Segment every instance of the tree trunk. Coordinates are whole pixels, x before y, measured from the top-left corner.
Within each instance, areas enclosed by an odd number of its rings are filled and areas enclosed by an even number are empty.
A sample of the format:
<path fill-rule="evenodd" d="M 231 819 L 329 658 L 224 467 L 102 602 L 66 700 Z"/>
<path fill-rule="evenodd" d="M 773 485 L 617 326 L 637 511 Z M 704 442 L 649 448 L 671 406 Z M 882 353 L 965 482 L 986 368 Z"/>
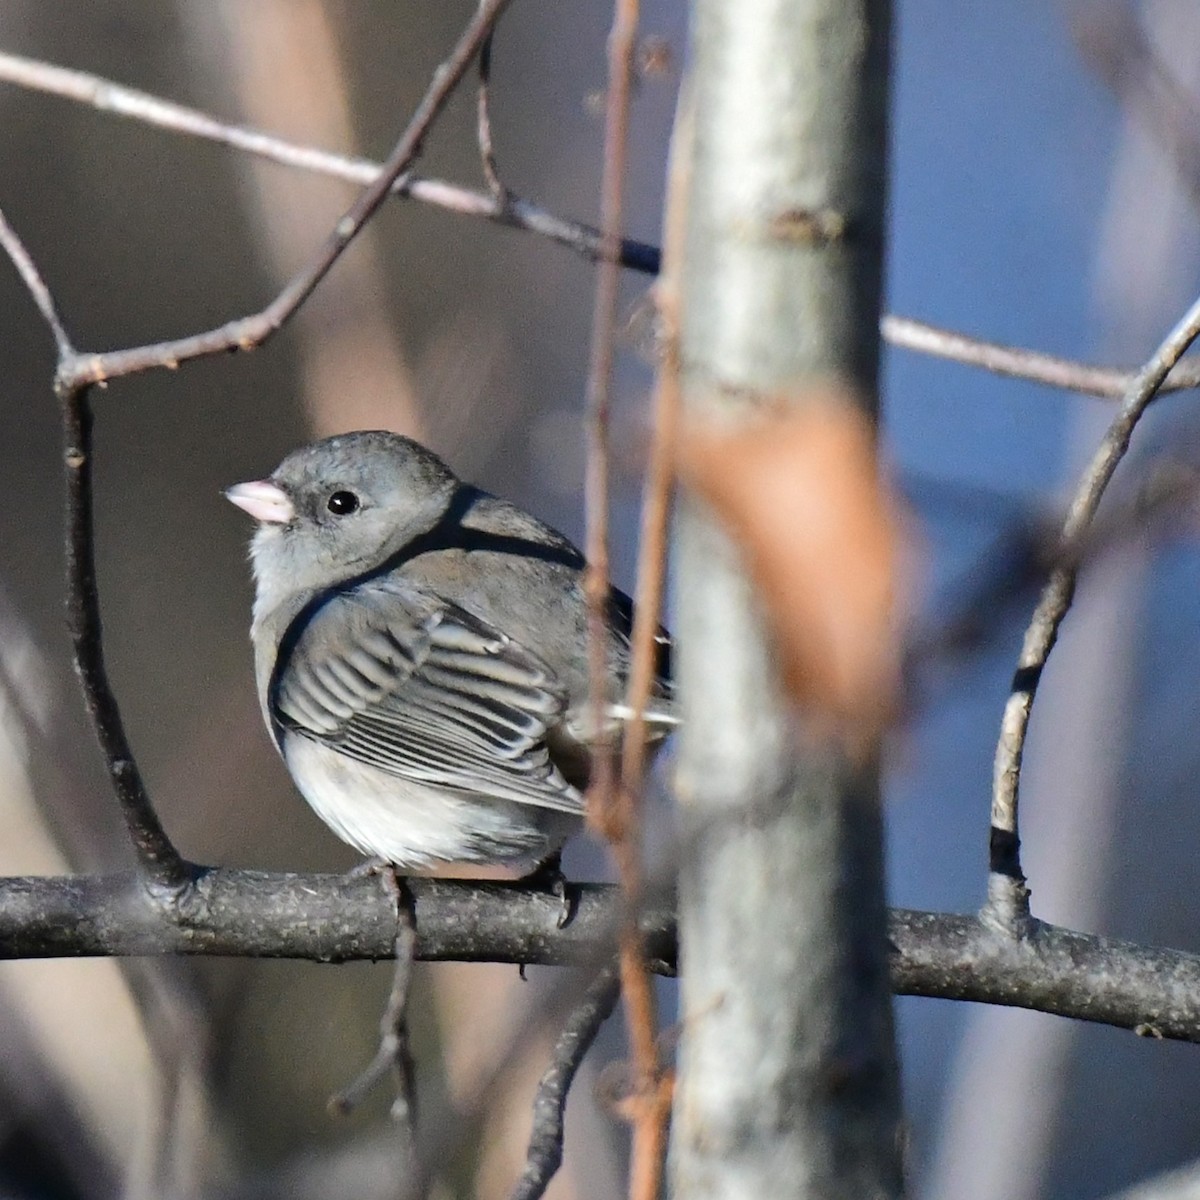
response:
<path fill-rule="evenodd" d="M 737 550 L 697 502 L 684 497 L 679 520 L 679 672 L 685 719 L 678 772 L 685 853 L 680 882 L 683 1033 L 672 1145 L 672 1181 L 678 1198 L 891 1197 L 901 1194 L 898 1082 L 886 955 L 881 823 L 875 773 L 850 770 L 836 754 L 795 749 L 794 724 Z M 875 412 L 884 216 L 889 5 L 883 0 L 697 0 L 693 12 L 690 96 L 681 110 L 682 191 L 672 206 L 685 223 L 678 274 L 685 415 L 736 423 L 767 399 L 803 401 L 808 385 L 840 379 Z"/>

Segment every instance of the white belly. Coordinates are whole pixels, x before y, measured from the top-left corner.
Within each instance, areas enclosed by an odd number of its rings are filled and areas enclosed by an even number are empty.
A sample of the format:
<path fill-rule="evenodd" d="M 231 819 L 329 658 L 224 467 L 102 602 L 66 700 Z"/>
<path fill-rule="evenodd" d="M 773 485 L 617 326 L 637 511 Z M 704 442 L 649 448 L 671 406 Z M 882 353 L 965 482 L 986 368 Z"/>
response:
<path fill-rule="evenodd" d="M 580 818 L 553 810 L 438 789 L 411 782 L 356 761 L 332 749 L 291 732 L 284 737 L 283 756 L 295 783 L 318 816 L 343 840 L 361 852 L 405 868 L 422 867 L 439 861 L 502 863 L 534 866 L 560 847 L 563 841 L 580 826 Z"/>

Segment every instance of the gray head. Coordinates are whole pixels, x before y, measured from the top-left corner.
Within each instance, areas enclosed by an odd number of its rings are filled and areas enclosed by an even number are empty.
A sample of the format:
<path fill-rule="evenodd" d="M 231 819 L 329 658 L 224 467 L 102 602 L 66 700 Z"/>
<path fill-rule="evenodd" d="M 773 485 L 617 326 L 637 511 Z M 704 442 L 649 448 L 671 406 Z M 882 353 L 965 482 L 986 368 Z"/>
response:
<path fill-rule="evenodd" d="M 250 547 L 256 585 L 255 622 L 281 601 L 299 592 L 331 587 L 352 576 L 371 570 L 397 549 L 438 523 L 459 483 L 441 459 L 411 439 L 382 431 L 361 431 L 328 438 L 295 451 L 284 460 L 268 479 L 235 485 L 224 494 L 258 521 L 258 527 Z"/>

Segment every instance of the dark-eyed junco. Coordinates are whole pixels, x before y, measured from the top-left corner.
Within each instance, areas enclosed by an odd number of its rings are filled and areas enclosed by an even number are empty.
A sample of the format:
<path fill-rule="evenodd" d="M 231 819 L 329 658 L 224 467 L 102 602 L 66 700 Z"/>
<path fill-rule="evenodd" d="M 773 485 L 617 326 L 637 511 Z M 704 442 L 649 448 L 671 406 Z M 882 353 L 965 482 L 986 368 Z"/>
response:
<path fill-rule="evenodd" d="M 408 438 L 384 432 L 357 432 L 323 440 L 291 453 L 268 479 L 234 485 L 225 495 L 259 522 L 250 548 L 256 587 L 252 629 L 259 696 L 267 725 L 300 792 L 336 834 L 366 854 L 409 869 L 445 861 L 534 866 L 553 855 L 580 823 L 589 770 L 588 664 L 583 555 L 566 538 L 514 505 L 461 482 L 437 456 Z M 602 720 L 619 723 L 630 654 L 631 601 L 614 588 L 610 597 L 609 702 Z M 647 718 L 651 742 L 661 741 L 674 722 L 667 635 L 659 636 L 658 674 Z"/>

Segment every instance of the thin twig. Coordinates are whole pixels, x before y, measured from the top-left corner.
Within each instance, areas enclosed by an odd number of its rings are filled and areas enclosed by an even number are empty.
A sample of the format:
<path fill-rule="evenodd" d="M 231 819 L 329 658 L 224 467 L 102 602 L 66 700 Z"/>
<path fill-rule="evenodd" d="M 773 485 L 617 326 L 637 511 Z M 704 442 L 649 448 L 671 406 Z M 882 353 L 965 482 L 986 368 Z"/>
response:
<path fill-rule="evenodd" d="M 287 166 L 366 185 L 377 179 L 383 167 L 379 162 L 359 157 L 349 157 L 292 142 L 251 128 L 219 120 L 211 115 L 101 77 L 13 54 L 0 53 L 0 81 L 50 94 L 153 127 L 220 144 Z M 392 184 L 391 193 L 457 214 L 479 218 L 536 234 L 563 245 L 591 261 L 597 261 L 604 252 L 600 232 L 591 226 L 556 216 L 533 203 L 508 193 L 502 198 L 442 181 L 406 174 Z M 653 275 L 659 270 L 659 248 L 631 239 L 621 240 L 619 256 L 622 267 Z"/>
<path fill-rule="evenodd" d="M 656 380 L 652 438 L 645 483 L 626 707 L 630 716 L 623 734 L 613 850 L 617 859 L 625 900 L 621 933 L 621 975 L 632 1050 L 634 1086 L 626 1107 L 635 1121 L 635 1151 L 631 1174 L 631 1195 L 654 1198 L 660 1190 L 671 1101 L 671 1085 L 660 1064 L 656 997 L 638 919 L 644 893 L 641 809 L 646 761 L 645 714 L 656 674 L 659 625 L 664 599 L 668 529 L 673 491 L 676 431 L 680 410 L 680 319 L 677 280 L 685 231 L 683 174 L 688 168 L 687 156 L 676 145 L 672 150 L 666 232 L 666 271 L 658 280 L 656 304 L 662 350 Z"/>
<path fill-rule="evenodd" d="M 580 1065 L 604 1023 L 612 1013 L 620 993 L 619 980 L 610 967 L 602 971 L 589 987 L 584 997 L 572 1012 L 554 1047 L 551 1064 L 540 1079 L 533 1107 L 533 1125 L 524 1170 L 513 1191 L 511 1200 L 539 1200 L 562 1163 L 564 1143 L 564 1118 L 568 1094 Z"/>
<path fill-rule="evenodd" d="M 66 492 L 65 550 L 66 554 L 66 613 L 74 651 L 74 663 L 89 714 L 146 884 L 157 890 L 176 893 L 188 882 L 188 868 L 167 836 L 157 816 L 131 752 L 105 666 L 95 566 L 92 485 L 92 416 L 87 387 L 58 390 L 63 427 Z M 57 348 L 58 370 L 76 354 L 50 291 L 23 243 L 0 211 L 0 244 L 12 261 L 51 332 Z"/>
<path fill-rule="evenodd" d="M 176 894 L 189 881 L 189 869 L 167 835 L 157 815 L 129 745 L 105 663 L 103 633 L 96 579 L 93 498 L 93 422 L 89 387 L 59 389 L 64 435 L 64 458 L 66 489 L 66 611 L 76 670 L 92 722 L 103 752 L 107 769 L 129 833 L 148 884 Z"/>
<path fill-rule="evenodd" d="M 370 159 L 342 155 L 297 143 L 245 126 L 219 120 L 212 115 L 91 73 L 65 68 L 39 60 L 0 51 L 0 81 L 72 101 L 153 127 L 223 145 L 281 164 L 365 186 L 378 177 L 383 165 Z M 894 346 L 1052 387 L 1107 398 L 1118 398 L 1126 392 L 1134 376 L 1130 371 L 1093 365 L 1032 350 L 992 342 L 905 317 L 889 315 L 881 323 L 883 338 Z M 391 185 L 393 194 L 461 215 L 484 219 L 548 238 L 595 262 L 605 254 L 602 234 L 594 227 L 551 214 L 536 204 L 507 192 L 502 198 L 440 180 L 406 174 Z M 661 263 L 659 247 L 631 239 L 621 239 L 619 260 L 624 268 L 656 275 Z M 1200 386 L 1200 364 L 1181 364 L 1159 391 L 1189 390 Z"/>
<path fill-rule="evenodd" d="M 60 360 L 74 354 L 74 349 L 59 315 L 51 293 L 28 251 L 19 237 L 0 210 L 0 243 L 18 272 L 30 295 L 53 336 Z"/>
<path fill-rule="evenodd" d="M 352 204 L 312 259 L 263 310 L 204 332 L 179 339 L 101 354 L 74 356 L 59 365 L 59 388 L 70 389 L 155 368 L 175 368 L 182 362 L 227 351 L 245 351 L 261 346 L 296 312 L 387 197 L 393 185 L 418 156 L 427 133 L 470 66 L 477 52 L 510 0 L 484 0 L 449 56 L 436 70 L 431 83 L 404 132 L 381 171 Z"/>
<path fill-rule="evenodd" d="M 628 783 L 616 784 L 612 739 L 601 716 L 608 701 L 608 605 L 609 587 L 608 506 L 609 423 L 620 276 L 615 257 L 622 225 L 630 111 L 639 8 L 638 0 L 615 0 L 613 22 L 608 41 L 608 80 L 602 188 L 601 226 L 607 249 L 598 269 L 588 384 L 587 537 L 587 574 L 590 692 L 596 742 L 588 819 L 608 838 L 626 901 L 619 939 L 619 970 L 636 1081 L 630 1178 L 630 1200 L 657 1200 L 665 1149 L 665 1093 L 656 1049 L 657 1023 L 655 995 L 637 922 L 642 886 L 640 826 L 637 801 L 644 750 L 644 729 L 634 732 L 628 755 Z M 638 679 L 630 684 L 644 711 L 652 677 L 652 636 L 659 604 L 640 618 L 651 623 L 650 635 L 643 627 L 641 642 L 650 641 L 650 650 L 643 648 Z"/>
<path fill-rule="evenodd" d="M 502 181 L 499 174 L 492 135 L 490 109 L 491 58 L 493 35 L 489 35 L 480 50 L 479 59 L 479 82 L 477 94 L 477 137 L 480 154 L 482 172 L 491 194 L 502 206 L 508 197 L 508 190 Z"/>
<path fill-rule="evenodd" d="M 1041 675 L 1073 599 L 1078 572 L 1078 557 L 1068 552 L 1051 573 L 1026 632 L 1008 700 L 1005 705 L 995 759 L 989 861 L 989 895 L 983 916 L 1017 937 L 1029 926 L 1028 892 L 1019 860 L 1018 795 L 1022 760 L 1033 702 Z M 1138 374 L 1077 487 L 1063 525 L 1060 541 L 1065 548 L 1075 547 L 1088 532 L 1105 491 L 1130 442 L 1135 427 L 1174 365 L 1200 333 L 1200 300 L 1195 302 Z"/>
<path fill-rule="evenodd" d="M 394 946 L 395 966 L 393 981 L 380 1025 L 380 1042 L 372 1062 L 343 1089 L 329 1100 L 330 1110 L 340 1115 L 348 1115 L 357 1109 L 372 1091 L 390 1074 L 395 1080 L 396 1094 L 390 1113 L 401 1130 L 404 1162 L 411 1168 L 415 1147 L 415 1129 L 416 1111 L 413 1062 L 408 1027 L 407 1008 L 415 959 L 416 929 L 410 912 L 402 903 L 398 908 L 398 928 Z"/>
<path fill-rule="evenodd" d="M 1031 350 L 988 341 L 905 317 L 889 315 L 881 319 L 881 334 L 890 345 L 1013 378 L 1018 378 L 1056 388 L 1116 400 L 1127 394 L 1137 378 L 1137 372 L 1096 366 Z M 1200 387 L 1200 363 L 1188 362 L 1174 368 L 1159 391 L 1170 392 Z"/>

